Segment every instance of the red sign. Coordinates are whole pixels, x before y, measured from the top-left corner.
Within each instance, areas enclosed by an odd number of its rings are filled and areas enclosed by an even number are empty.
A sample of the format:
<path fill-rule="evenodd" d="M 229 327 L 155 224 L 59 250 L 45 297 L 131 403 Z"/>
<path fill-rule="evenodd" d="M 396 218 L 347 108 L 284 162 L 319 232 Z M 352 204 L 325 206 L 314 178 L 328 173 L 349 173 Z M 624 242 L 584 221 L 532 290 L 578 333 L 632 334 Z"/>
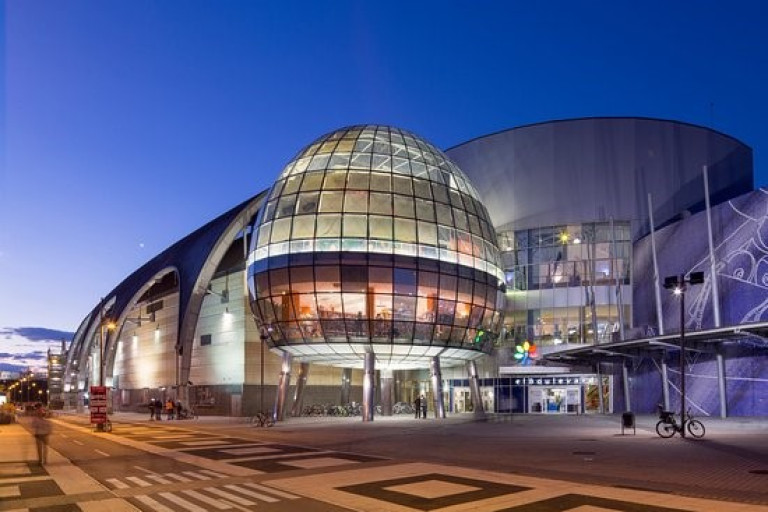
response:
<path fill-rule="evenodd" d="M 104 386 L 90 386 L 90 393 L 89 405 L 90 415 L 90 420 L 91 424 L 103 424 L 107 423 L 107 388 Z"/>

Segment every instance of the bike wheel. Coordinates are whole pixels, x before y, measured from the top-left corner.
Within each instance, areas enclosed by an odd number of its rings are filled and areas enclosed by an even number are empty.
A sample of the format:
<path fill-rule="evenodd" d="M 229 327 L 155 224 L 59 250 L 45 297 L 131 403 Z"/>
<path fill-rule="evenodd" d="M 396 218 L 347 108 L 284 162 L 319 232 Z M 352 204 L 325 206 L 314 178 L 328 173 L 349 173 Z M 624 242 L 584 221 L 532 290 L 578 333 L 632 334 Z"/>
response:
<path fill-rule="evenodd" d="M 705 434 L 705 428 L 703 424 L 699 421 L 694 419 L 695 420 L 690 420 L 687 424 L 687 429 L 690 434 L 695 438 L 702 438 Z"/>
<path fill-rule="evenodd" d="M 673 436 L 675 432 L 675 428 L 673 424 L 662 421 L 659 421 L 656 425 L 656 431 L 659 436 L 663 438 L 669 438 Z"/>

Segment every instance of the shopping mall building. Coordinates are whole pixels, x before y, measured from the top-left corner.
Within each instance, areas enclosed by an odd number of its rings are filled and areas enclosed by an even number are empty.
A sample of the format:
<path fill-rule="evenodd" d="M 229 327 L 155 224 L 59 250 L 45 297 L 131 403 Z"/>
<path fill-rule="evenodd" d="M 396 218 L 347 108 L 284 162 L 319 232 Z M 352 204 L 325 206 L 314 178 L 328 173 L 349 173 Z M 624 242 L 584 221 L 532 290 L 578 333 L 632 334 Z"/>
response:
<path fill-rule="evenodd" d="M 768 190 L 754 189 L 752 150 L 736 139 L 707 128 L 673 121 L 639 118 L 587 118 L 534 124 L 484 136 L 442 151 L 419 136 L 394 127 L 371 125 L 346 127 L 320 137 L 299 151 L 276 176 L 274 185 L 219 216 L 154 257 L 116 286 L 83 320 L 69 349 L 64 381 L 65 406 L 78 407 L 87 403 L 89 387 L 103 382 L 110 390 L 114 410 L 138 410 L 152 398 L 176 398 L 205 414 L 248 415 L 267 409 L 281 420 L 314 404 L 361 403 L 364 420 L 399 409 L 395 404 L 424 396 L 435 416 L 464 412 L 527 413 L 652 412 L 658 403 L 679 409 L 683 379 L 687 384 L 686 403 L 699 414 L 721 416 L 768 415 Z M 685 331 L 684 376 L 681 380 L 681 327 Z M 671 293 L 674 281 L 685 286 L 683 295 Z"/>

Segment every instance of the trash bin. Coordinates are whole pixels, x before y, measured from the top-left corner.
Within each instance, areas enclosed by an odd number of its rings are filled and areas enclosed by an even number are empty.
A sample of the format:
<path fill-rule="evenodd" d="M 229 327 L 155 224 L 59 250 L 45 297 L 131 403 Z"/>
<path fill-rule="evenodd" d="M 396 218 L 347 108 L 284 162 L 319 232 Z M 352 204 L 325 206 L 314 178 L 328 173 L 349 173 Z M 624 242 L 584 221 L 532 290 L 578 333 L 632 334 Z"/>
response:
<path fill-rule="evenodd" d="M 633 435 L 636 434 L 635 416 L 633 412 L 624 412 L 622 415 L 622 427 L 621 425 L 622 432 L 621 432 L 623 436 L 625 429 L 633 429 Z"/>

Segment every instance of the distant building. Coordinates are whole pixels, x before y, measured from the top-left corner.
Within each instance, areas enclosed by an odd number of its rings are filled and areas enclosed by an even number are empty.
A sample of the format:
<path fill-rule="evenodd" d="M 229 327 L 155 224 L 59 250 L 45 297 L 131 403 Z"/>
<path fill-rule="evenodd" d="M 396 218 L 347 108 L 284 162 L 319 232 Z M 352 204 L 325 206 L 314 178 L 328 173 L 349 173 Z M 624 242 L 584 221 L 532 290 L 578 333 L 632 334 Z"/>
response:
<path fill-rule="evenodd" d="M 63 391 L 64 373 L 66 365 L 67 355 L 66 342 L 62 339 L 59 353 L 55 353 L 49 348 L 47 354 L 48 369 L 47 376 L 47 402 L 50 408 L 55 409 L 59 409 L 63 407 L 64 401 Z"/>

